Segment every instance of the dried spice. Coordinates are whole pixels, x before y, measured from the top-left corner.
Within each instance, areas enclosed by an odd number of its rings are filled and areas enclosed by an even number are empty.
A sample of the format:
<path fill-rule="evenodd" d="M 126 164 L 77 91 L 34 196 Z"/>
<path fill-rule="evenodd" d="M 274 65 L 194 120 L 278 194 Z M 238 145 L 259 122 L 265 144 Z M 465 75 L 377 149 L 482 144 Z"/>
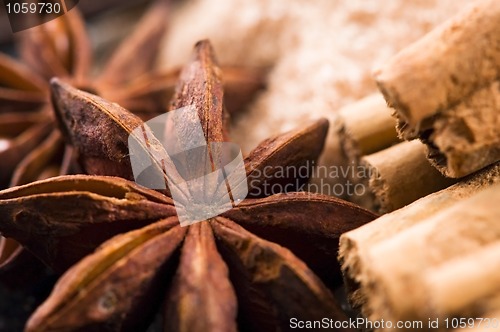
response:
<path fill-rule="evenodd" d="M 64 149 L 64 145 L 59 133 L 54 131 L 53 112 L 47 102 L 49 98 L 48 79 L 57 76 L 84 90 L 89 91 L 116 102 L 145 119 L 150 118 L 165 111 L 172 95 L 178 75 L 178 71 L 166 72 L 157 72 L 153 70 L 161 39 L 167 27 L 169 12 L 168 1 L 160 0 L 152 4 L 131 36 L 127 38 L 111 57 L 99 77 L 91 77 L 89 73 L 91 66 L 91 50 L 84 23 L 77 9 L 72 10 L 59 18 L 23 32 L 20 43 L 21 63 L 0 53 L 0 157 L 3 161 L 0 165 L 0 188 L 19 185 L 61 174 L 68 174 L 68 169 L 71 158 L 71 149 Z M 226 83 L 230 92 L 228 102 L 235 111 L 251 98 L 256 91 L 263 87 L 265 71 L 259 69 L 239 68 L 235 67 L 228 70 L 230 74 Z M 6 260 L 0 259 L 0 269 L 7 261 L 11 262 L 20 251 L 3 251 L 0 245 L 0 257 L 10 255 Z"/>
<path fill-rule="evenodd" d="M 369 155 L 363 156 L 360 161 L 360 165 L 366 170 L 366 178 L 362 179 L 362 182 L 369 190 L 365 198 L 369 203 L 370 208 L 382 214 L 386 213 L 399 209 L 420 198 L 447 187 L 456 182 L 456 180 L 447 178 L 434 168 L 430 164 L 426 158 L 425 145 L 417 139 L 412 141 L 405 141 L 388 148 Z"/>
<path fill-rule="evenodd" d="M 18 240 L 52 267 L 61 268 L 74 264 L 59 281 L 48 300 L 30 318 L 27 331 L 68 330 L 138 330 L 152 316 L 161 300 L 165 297 L 165 326 L 168 330 L 191 331 L 277 330 L 287 327 L 291 317 L 302 319 L 345 318 L 327 286 L 338 285 L 340 278 L 336 258 L 340 234 L 372 220 L 375 215 L 354 205 L 329 196 L 309 193 L 287 192 L 263 198 L 248 198 L 232 209 L 217 217 L 186 227 L 180 227 L 172 199 L 163 193 L 134 184 L 126 140 L 142 120 L 116 104 L 74 88 L 58 80 L 52 80 L 53 99 L 64 134 L 73 146 L 83 169 L 94 175 L 62 176 L 0 191 L 0 230 Z M 220 69 L 215 65 L 211 48 L 207 41 L 196 45 L 194 57 L 181 74 L 171 109 L 194 104 L 208 142 L 225 141 L 227 137 Z M 317 158 L 324 144 L 328 123 L 321 119 L 301 129 L 265 141 L 245 159 L 247 175 L 269 165 L 301 165 Z M 105 238 L 110 238 L 93 253 L 78 261 Z M 148 148 L 162 149 L 154 140 Z M 165 174 L 167 180 L 175 175 Z"/>
<path fill-rule="evenodd" d="M 154 6 L 139 25 L 135 33 L 123 43 L 111 58 L 106 71 L 96 79 L 88 76 L 91 66 L 91 49 L 82 19 L 76 8 L 57 19 L 25 31 L 21 35 L 20 45 L 21 63 L 2 55 L 0 61 L 2 89 L 0 114 L 18 126 L 9 132 L 1 131 L 9 143 L 2 153 L 14 156 L 4 159 L 2 174 L 2 185 L 6 185 L 13 173 L 12 185 L 22 184 L 36 179 L 43 170 L 54 161 L 48 157 L 43 164 L 38 158 L 30 158 L 32 162 L 19 164 L 31 150 L 37 153 L 39 144 L 48 138 L 54 126 L 51 124 L 52 110 L 46 105 L 49 95 L 48 79 L 58 76 L 69 82 L 86 90 L 93 91 L 128 106 L 128 99 L 117 95 L 116 91 L 121 91 L 130 86 L 135 76 L 121 75 L 123 67 L 127 67 L 134 75 L 146 74 L 151 70 L 155 60 L 154 53 L 158 47 L 159 41 L 166 27 L 168 9 L 166 3 L 161 2 Z M 145 109 L 146 103 L 139 108 L 129 108 L 133 111 L 142 112 L 162 112 L 161 107 L 154 109 Z M 139 62 L 134 51 L 138 52 L 142 48 L 150 49 L 152 53 L 148 56 L 143 54 Z M 36 177 L 26 177 L 26 167 L 37 168 Z M 10 143 L 9 137 L 18 142 L 25 135 L 26 147 Z M 32 120 L 27 122 L 26 113 Z M 53 143 L 61 141 L 53 139 Z M 41 128 L 36 131 L 32 128 Z"/>
<path fill-rule="evenodd" d="M 382 318 L 387 321 L 432 319 L 438 318 L 442 325 L 446 318 L 459 317 L 475 319 L 479 317 L 499 318 L 493 314 L 498 308 L 498 247 L 500 236 L 497 220 L 499 215 L 498 202 L 500 191 L 500 164 L 498 162 L 449 187 L 425 197 L 397 211 L 385 215 L 367 225 L 342 235 L 340 242 L 340 258 L 348 286 L 351 303 L 360 309 L 367 318 L 374 321 Z M 440 325 L 438 331 L 457 330 Z M 382 327 L 381 331 L 390 330 Z M 417 290 L 411 293 L 408 289 Z"/>
<path fill-rule="evenodd" d="M 380 67 L 375 73 L 375 78 L 389 105 L 395 109 L 394 114 L 398 121 L 398 131 L 400 136 L 405 139 L 419 138 L 427 145 L 429 161 L 446 177 L 460 178 L 473 173 L 500 160 L 500 118 L 497 113 L 500 106 L 500 59 L 500 2 L 493 0 L 480 0 L 464 9 L 419 40 L 405 48 Z"/>
<path fill-rule="evenodd" d="M 59 133 L 54 130 L 52 109 L 46 103 L 49 97 L 47 80 L 54 76 L 58 76 L 78 86 L 107 95 L 113 95 L 113 91 L 120 90 L 133 84 L 134 76 L 119 75 L 125 66 L 138 76 L 148 73 L 153 67 L 155 59 L 154 55 L 159 46 L 159 42 L 166 27 L 168 8 L 166 2 L 158 2 L 146 15 L 135 32 L 118 50 L 109 62 L 109 69 L 95 80 L 88 76 L 91 65 L 91 50 L 84 24 L 78 11 L 74 9 L 57 19 L 23 32 L 21 37 L 20 52 L 23 63 L 18 63 L 4 55 L 0 56 L 0 80 L 1 90 L 0 105 L 1 127 L 13 125 L 9 131 L 5 130 L 1 131 L 7 147 L 0 152 L 0 156 L 4 161 L 0 174 L 0 186 L 4 186 L 10 181 L 11 186 L 18 185 L 60 174 L 67 174 L 70 155 L 64 156 L 70 149 L 65 150 Z M 2 256 L 9 255 L 4 262 L 0 262 L 0 268 L 14 260 L 22 251 L 2 252 Z M 161 112 L 169 100 L 165 100 L 164 105 L 158 104 L 156 109 L 141 108 L 132 110 L 138 112 Z M 142 48 L 150 50 L 151 54 L 136 58 L 134 52 Z M 128 99 L 121 97 L 117 101 L 126 104 Z M 8 239 L 9 244 L 15 245 L 13 240 Z M 163 90 L 169 87 L 162 83 Z M 129 95 L 133 100 L 137 95 Z M 109 77 L 118 78 L 113 80 Z"/>

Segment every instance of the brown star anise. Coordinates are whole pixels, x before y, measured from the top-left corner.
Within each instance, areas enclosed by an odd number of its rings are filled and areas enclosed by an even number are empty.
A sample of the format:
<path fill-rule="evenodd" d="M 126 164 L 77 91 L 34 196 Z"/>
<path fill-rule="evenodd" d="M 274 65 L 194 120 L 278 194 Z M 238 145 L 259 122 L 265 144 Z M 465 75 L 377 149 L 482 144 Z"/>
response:
<path fill-rule="evenodd" d="M 0 98 L 0 113 L 6 121 L 10 119 L 11 131 L 1 131 L 4 141 L 3 160 L 1 172 L 3 186 L 8 180 L 14 185 L 22 184 L 35 180 L 41 170 L 50 164 L 51 158 L 45 163 L 36 162 L 37 158 L 27 158 L 32 162 L 22 161 L 30 151 L 34 151 L 48 139 L 52 139 L 51 150 L 41 154 L 46 155 L 61 146 L 57 131 L 53 131 L 52 112 L 48 104 L 49 94 L 48 79 L 57 76 L 74 85 L 87 90 L 96 92 L 107 98 L 112 98 L 138 113 L 149 112 L 162 112 L 168 100 L 153 108 L 150 103 L 145 103 L 139 108 L 130 107 L 134 100 L 153 91 L 141 91 L 142 95 L 135 93 L 120 94 L 127 89 L 133 89 L 136 85 L 136 80 L 141 79 L 152 70 L 161 37 L 166 27 L 168 8 L 166 2 L 157 2 L 145 16 L 132 36 L 121 45 L 109 61 L 104 72 L 95 78 L 90 76 L 91 62 L 91 50 L 84 23 L 76 8 L 56 19 L 20 33 L 20 45 L 21 63 L 4 55 L 0 55 L 0 80 L 2 84 Z M 175 82 L 175 73 L 168 82 L 163 84 L 167 86 Z M 28 167 L 37 168 L 37 172 L 26 171 Z M 9 175 L 16 172 L 12 181 Z M 150 81 L 151 85 L 159 83 Z"/>
<path fill-rule="evenodd" d="M 370 212 L 333 197 L 303 192 L 286 192 L 262 198 L 247 198 L 223 214 L 186 227 L 180 226 L 172 198 L 165 194 L 135 184 L 128 149 L 128 140 L 135 128 L 145 125 L 141 119 L 114 103 L 74 88 L 56 79 L 52 81 L 53 100 L 64 134 L 73 146 L 83 169 L 91 175 L 69 175 L 36 182 L 0 192 L 0 231 L 15 238 L 50 266 L 61 269 L 73 265 L 58 282 L 49 298 L 33 315 L 27 325 L 27 331 L 86 330 L 138 331 L 146 325 L 164 298 L 164 325 L 166 331 L 274 331 L 288 329 L 291 317 L 302 320 L 346 319 L 328 288 L 340 284 L 340 275 L 336 260 L 339 234 L 371 221 L 375 216 Z M 210 44 L 205 41 L 196 44 L 194 57 L 181 73 L 171 110 L 194 104 L 207 142 L 221 142 L 227 140 L 221 71 L 215 64 Z M 328 127 L 327 120 L 318 120 L 301 128 L 264 141 L 244 159 L 248 179 L 261 170 L 282 166 L 299 166 L 316 159 L 322 150 Z M 257 177 L 256 186 L 285 181 L 268 172 L 271 178 Z M 159 151 L 163 148 L 159 142 L 150 138 L 144 151 Z M 156 168 L 162 163 L 151 155 Z M 88 255 L 96 246 L 107 239 L 96 251 Z M 164 174 L 168 182 L 173 174 Z"/>
<path fill-rule="evenodd" d="M 142 118 L 147 119 L 164 112 L 168 106 L 179 72 L 157 72 L 153 70 L 161 39 L 167 27 L 169 12 L 168 1 L 160 0 L 153 3 L 133 32 L 114 53 L 98 77 L 90 76 L 91 62 L 91 48 L 81 16 L 76 8 L 59 18 L 23 32 L 20 44 L 21 63 L 0 53 L 0 160 L 0 188 L 19 185 L 61 174 L 68 174 L 71 158 L 70 149 L 65 149 L 59 131 L 54 130 L 53 113 L 48 103 L 49 95 L 48 79 L 56 76 L 73 85 L 119 103 Z M 226 83 L 231 93 L 227 101 L 232 105 L 232 110 L 246 102 L 252 94 L 263 86 L 263 70 L 240 68 L 227 68 L 229 79 Z M 11 262 L 22 252 L 14 240 L 0 237 L 0 268 Z"/>
<path fill-rule="evenodd" d="M 70 160 L 69 149 L 65 151 L 59 131 L 54 130 L 53 113 L 48 103 L 49 93 L 48 81 L 51 77 L 58 76 L 75 85 L 94 91 L 98 91 L 104 96 L 113 98 L 140 114 L 144 112 L 161 112 L 169 100 L 158 101 L 157 87 L 161 86 L 163 94 L 168 98 L 167 92 L 175 81 L 175 73 L 165 76 L 163 81 L 135 82 L 150 72 L 154 64 L 160 40 L 166 28 L 168 9 L 167 2 L 158 2 L 147 13 L 133 35 L 122 44 L 110 60 L 106 69 L 98 78 L 90 78 L 91 58 L 91 48 L 81 16 L 76 8 L 59 18 L 21 33 L 20 52 L 23 63 L 20 63 L 0 53 L 0 135 L 4 145 L 0 149 L 0 187 L 4 186 L 10 181 L 11 186 L 18 185 L 60 174 L 67 174 Z M 0 237 L 0 268 L 6 268 L 8 264 L 13 265 L 23 252 L 20 246 L 12 239 Z M 150 104 L 145 102 L 138 109 L 130 106 L 137 105 L 137 100 L 151 100 Z M 127 94 L 119 94 L 128 89 Z"/>

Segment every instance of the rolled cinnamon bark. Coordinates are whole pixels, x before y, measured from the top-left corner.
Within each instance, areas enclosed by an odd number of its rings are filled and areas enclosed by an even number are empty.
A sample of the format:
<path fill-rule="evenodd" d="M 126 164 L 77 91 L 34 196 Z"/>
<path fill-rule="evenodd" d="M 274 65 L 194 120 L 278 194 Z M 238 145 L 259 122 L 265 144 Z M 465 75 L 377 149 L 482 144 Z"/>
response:
<path fill-rule="evenodd" d="M 450 185 L 454 182 L 447 179 L 434 169 L 425 158 L 425 146 L 417 141 L 398 144 L 399 140 L 395 128 L 395 121 L 391 115 L 392 110 L 388 107 L 380 94 L 373 94 L 340 110 L 336 126 L 340 141 L 341 149 L 346 159 L 345 165 L 355 168 L 356 172 L 348 172 L 350 182 L 355 185 L 361 184 L 365 190 L 361 193 L 357 190 L 350 195 L 348 199 L 366 208 L 382 213 L 390 212 L 407 204 L 421 197 Z"/>
<path fill-rule="evenodd" d="M 396 121 L 391 115 L 392 111 L 387 105 L 382 95 L 378 93 L 366 97 L 354 103 L 347 105 L 340 110 L 336 125 L 341 145 L 342 152 L 350 162 L 358 163 L 361 156 L 373 153 L 384 149 L 399 142 L 395 128 Z"/>
<path fill-rule="evenodd" d="M 425 156 L 425 146 L 418 140 L 400 143 L 389 148 L 361 158 L 360 164 L 366 171 L 366 176 L 363 180 L 367 189 L 366 195 L 370 198 L 365 198 L 365 201 L 370 202 L 368 207 L 381 213 L 387 213 L 402 207 L 422 197 L 434 192 L 442 189 L 454 183 L 454 179 L 448 179 L 441 174 L 433 167 L 429 163 Z"/>
<path fill-rule="evenodd" d="M 495 309 L 490 300 L 491 295 L 500 295 L 499 266 L 487 261 L 494 255 L 499 263 L 500 227 L 498 220 L 500 213 L 500 164 L 496 164 L 446 189 L 423 198 L 404 208 L 382 217 L 367 225 L 343 235 L 340 242 L 340 258 L 350 291 L 350 299 L 370 320 L 401 320 L 420 319 L 426 322 L 432 317 L 481 317 L 486 317 L 487 311 Z M 490 265 L 479 269 L 471 268 L 481 263 Z"/>
<path fill-rule="evenodd" d="M 496 0 L 480 0 L 415 43 L 403 50 L 375 72 L 377 82 L 389 105 L 395 108 L 395 115 L 398 120 L 398 130 L 400 137 L 406 139 L 421 138 L 429 147 L 429 158 L 445 176 L 457 178 L 470 174 L 500 159 L 500 82 L 500 2 Z"/>
<path fill-rule="evenodd" d="M 426 305 L 433 314 L 440 318 L 465 316 L 472 317 L 478 317 L 484 314 L 489 306 L 495 306 L 500 289 L 500 241 L 498 237 L 494 242 L 463 256 L 445 260 L 446 262 L 435 268 L 430 269 L 421 280 L 426 292 L 430 293 L 429 297 L 433 301 Z M 487 192 L 500 193 L 500 187 L 496 190 Z"/>
<path fill-rule="evenodd" d="M 404 138 L 416 138 L 419 131 L 429 128 L 425 120 L 429 120 L 434 115 L 457 104 L 473 92 L 492 83 L 500 77 L 500 2 L 496 0 L 479 0 L 459 14 L 435 29 L 415 43 L 403 50 L 375 72 L 376 79 L 390 106 L 396 108 L 398 116 L 403 124 L 400 129 Z"/>
<path fill-rule="evenodd" d="M 446 176 L 455 178 L 467 175 L 500 159 L 500 83 L 496 81 L 490 85 L 477 91 L 466 100 L 451 109 L 443 111 L 434 119 L 431 130 L 420 135 L 428 146 L 428 157 L 433 165 Z"/>

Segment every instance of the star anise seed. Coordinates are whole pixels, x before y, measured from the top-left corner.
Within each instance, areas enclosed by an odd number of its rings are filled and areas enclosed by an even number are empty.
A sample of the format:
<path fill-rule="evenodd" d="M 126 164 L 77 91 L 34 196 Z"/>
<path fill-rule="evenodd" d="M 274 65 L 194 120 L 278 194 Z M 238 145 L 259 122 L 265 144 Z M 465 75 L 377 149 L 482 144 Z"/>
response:
<path fill-rule="evenodd" d="M 85 25 L 76 7 L 59 18 L 25 31 L 21 33 L 20 49 L 22 63 L 0 53 L 0 160 L 0 188 L 18 185 L 60 174 L 68 174 L 71 160 L 71 149 L 65 149 L 58 132 L 54 132 L 53 113 L 48 102 L 49 93 L 48 80 L 56 75 L 77 86 L 119 103 L 144 119 L 150 118 L 165 111 L 172 95 L 176 80 L 179 74 L 177 70 L 170 72 L 157 72 L 154 68 L 161 39 L 167 28 L 169 12 L 169 2 L 165 0 L 157 0 L 145 14 L 130 37 L 126 39 L 112 56 L 98 77 L 93 77 L 89 74 L 92 66 L 90 42 L 85 30 Z M 241 102 L 248 102 L 256 91 L 263 87 L 265 71 L 259 69 L 237 68 L 229 68 L 230 75 L 226 84 L 231 92 L 228 101 L 235 108 Z M 7 261 L 11 263 L 20 250 L 3 252 L 0 245 L 0 257 L 8 256 L 8 259 L 0 260 L 0 271 Z M 14 240 L 8 240 L 9 244 L 13 244 Z"/>
<path fill-rule="evenodd" d="M 234 208 L 217 217 L 186 227 L 179 226 L 172 199 L 163 193 L 141 187 L 126 179 L 133 179 L 127 149 L 127 139 L 135 126 L 145 125 L 139 118 L 121 107 L 89 93 L 77 90 L 58 80 L 52 80 L 52 87 L 58 118 L 84 169 L 96 175 L 64 176 L 42 181 L 0 192 L 0 230 L 17 239 L 52 266 L 75 263 L 62 277 L 45 303 L 32 315 L 26 331 L 73 330 L 137 330 L 150 317 L 159 301 L 158 295 L 165 294 L 165 329 L 171 331 L 233 331 L 240 329 L 273 331 L 287 328 L 291 316 L 305 321 L 325 318 L 346 319 L 326 284 L 335 285 L 339 275 L 336 257 L 340 234 L 374 219 L 375 214 L 333 197 L 310 193 L 287 192 L 263 198 L 247 198 Z M 216 66 L 210 43 L 204 41 L 197 43 L 193 57 L 180 76 L 171 110 L 194 104 L 208 142 L 223 141 L 228 137 L 224 124 L 228 118 L 224 112 L 221 70 Z M 292 165 L 302 165 L 317 158 L 324 143 L 328 123 L 321 119 L 303 128 L 266 141 L 245 159 L 247 175 L 265 167 L 279 164 L 275 156 L 282 156 L 281 160 Z M 102 236 L 110 238 L 93 253 L 76 262 L 79 255 L 83 255 L 100 241 Z M 155 143 L 154 148 L 144 147 L 153 160 L 162 146 Z M 108 178 L 102 174 L 121 176 Z M 315 147 L 306 153 L 309 144 Z M 165 174 L 166 181 L 172 176 Z"/>

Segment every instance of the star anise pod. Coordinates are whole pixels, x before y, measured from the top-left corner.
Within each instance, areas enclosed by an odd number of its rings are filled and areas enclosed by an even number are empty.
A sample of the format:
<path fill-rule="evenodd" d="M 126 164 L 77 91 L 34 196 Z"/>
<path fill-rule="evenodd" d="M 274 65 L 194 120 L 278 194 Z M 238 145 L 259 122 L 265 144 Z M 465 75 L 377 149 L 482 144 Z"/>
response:
<path fill-rule="evenodd" d="M 91 49 L 83 20 L 76 8 L 56 19 L 21 33 L 20 49 L 22 64 L 4 55 L 0 55 L 0 124 L 4 145 L 0 152 L 0 157 L 3 161 L 0 165 L 0 187 L 5 185 L 9 180 L 11 186 L 18 185 L 60 174 L 67 174 L 69 154 L 64 157 L 64 145 L 59 133 L 54 127 L 52 112 L 48 103 L 49 95 L 48 80 L 54 76 L 58 76 L 75 85 L 110 96 L 128 106 L 137 99 L 144 99 L 145 95 L 156 91 L 144 89 L 146 83 L 142 82 L 138 85 L 144 87 L 135 94 L 116 96 L 115 91 L 134 88 L 134 81 L 149 73 L 153 67 L 160 40 L 166 28 L 168 9 L 167 2 L 158 2 L 147 13 L 133 35 L 123 43 L 109 61 L 106 71 L 94 79 L 90 76 L 91 60 Z M 4 268 L 9 264 L 14 264 L 16 259 L 23 253 L 19 245 L 12 239 L 0 237 L 0 267 Z M 156 109 L 148 108 L 151 104 L 146 103 L 139 109 L 131 109 L 137 112 L 161 112 L 168 101 L 166 100 Z M 152 86 L 162 85 L 164 92 L 175 79 L 175 73 L 171 73 L 171 78 L 165 77 L 162 82 L 148 82 Z M 153 102 L 159 98 L 150 98 Z"/>
<path fill-rule="evenodd" d="M 91 62 L 91 49 L 83 20 L 76 8 L 61 17 L 20 33 L 20 45 L 21 63 L 4 55 L 0 55 L 0 79 L 2 86 L 0 105 L 0 114 L 17 126 L 9 134 L 2 132 L 2 136 L 7 139 L 3 153 L 6 158 L 2 166 L 2 185 L 10 180 L 12 172 L 17 171 L 11 182 L 15 185 L 29 182 L 25 169 L 34 165 L 19 165 L 29 152 L 35 150 L 53 131 L 52 111 L 50 110 L 48 81 L 55 75 L 74 85 L 100 94 L 128 106 L 129 99 L 134 99 L 135 95 L 119 98 L 115 95 L 132 85 L 133 80 L 148 73 L 153 67 L 160 39 L 166 27 L 168 8 L 166 2 L 159 2 L 145 16 L 132 36 L 122 44 L 111 58 L 104 72 L 97 77 L 90 76 Z M 148 105 L 146 102 L 141 109 L 130 109 L 142 113 Z M 18 142 L 24 135 L 30 138 L 22 142 Z M 44 128 L 36 131 L 37 135 L 33 135 L 34 127 Z M 34 120 L 28 122 L 25 118 L 27 114 Z"/>
<path fill-rule="evenodd" d="M 74 264 L 60 279 L 49 298 L 30 318 L 26 331 L 80 330 L 91 331 L 116 330 L 136 331 L 144 327 L 164 298 L 164 325 L 166 331 L 228 331 L 245 330 L 274 331 L 286 329 L 292 317 L 307 320 L 324 318 L 346 319 L 328 288 L 340 284 L 340 274 L 336 258 L 340 234 L 376 218 L 371 212 L 330 196 L 300 192 L 286 192 L 262 198 L 246 198 L 240 204 L 218 216 L 186 227 L 180 226 L 173 200 L 168 195 L 135 184 L 128 149 L 128 140 L 136 127 L 145 126 L 142 120 L 118 105 L 57 80 L 52 80 L 53 100 L 65 135 L 78 153 L 82 168 L 91 175 L 62 176 L 0 191 L 0 231 L 15 238 L 51 267 L 62 268 Z M 171 110 L 194 105 L 208 142 L 221 142 L 227 139 L 220 69 L 215 64 L 210 44 L 205 41 L 196 44 L 194 57 L 181 73 Z M 247 177 L 267 167 L 303 165 L 317 158 L 322 150 L 328 127 L 327 120 L 318 120 L 301 128 L 264 141 L 244 159 Z M 151 151 L 161 152 L 162 145 L 150 137 L 146 151 L 162 167 Z M 283 180 L 271 177 L 256 183 L 278 183 Z M 94 252 L 81 259 L 105 239 L 109 239 Z M 167 181 L 173 176 L 164 174 Z"/>
<path fill-rule="evenodd" d="M 84 23 L 76 8 L 56 19 L 22 33 L 20 45 L 21 63 L 0 53 L 0 160 L 0 188 L 18 185 L 60 174 L 68 174 L 68 167 L 71 160 L 70 149 L 65 150 L 59 131 L 54 130 L 53 113 L 48 103 L 49 95 L 48 79 L 56 76 L 84 90 L 89 91 L 116 102 L 145 119 L 164 112 L 167 108 L 179 71 L 159 72 L 153 70 L 161 39 L 167 27 L 169 12 L 168 1 L 160 0 L 153 3 L 133 32 L 114 53 L 97 77 L 90 76 L 91 62 L 91 49 Z M 246 101 L 263 85 L 264 72 L 260 70 L 234 67 L 226 69 L 231 73 L 226 84 L 232 93 L 228 100 L 233 106 Z M 12 261 L 22 252 L 14 240 L 0 237 L 0 269 Z"/>

